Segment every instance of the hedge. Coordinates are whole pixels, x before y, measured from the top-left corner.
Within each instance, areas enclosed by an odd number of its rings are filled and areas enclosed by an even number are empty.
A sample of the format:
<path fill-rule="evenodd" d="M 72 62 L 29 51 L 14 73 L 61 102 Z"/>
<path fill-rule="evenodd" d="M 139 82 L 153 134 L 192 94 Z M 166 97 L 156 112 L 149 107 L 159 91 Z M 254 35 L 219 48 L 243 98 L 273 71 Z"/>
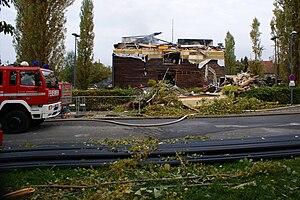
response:
<path fill-rule="evenodd" d="M 101 111 L 112 110 L 118 106 L 123 105 L 134 100 L 134 96 L 132 99 L 131 97 L 135 95 L 136 95 L 133 89 L 122 89 L 116 88 L 118 89 L 106 90 L 105 89 L 99 90 L 75 90 L 71 93 L 73 93 L 73 104 L 76 101 L 74 97 L 84 97 L 79 99 L 82 101 L 79 103 L 85 103 L 86 105 L 86 110 L 99 111 Z"/>
<path fill-rule="evenodd" d="M 79 96 L 131 96 L 135 94 L 134 90 L 132 89 L 125 89 L 115 88 L 117 89 L 106 90 L 108 89 L 94 90 L 73 90 L 73 95 L 74 97 Z"/>
<path fill-rule="evenodd" d="M 278 102 L 281 104 L 289 104 L 290 102 L 290 87 L 284 86 L 278 86 L 276 87 L 264 87 L 254 88 L 246 92 L 239 95 L 241 97 L 245 97 L 250 98 L 254 97 L 260 100 L 270 102 Z M 300 87 L 294 87 L 293 90 L 293 103 L 296 104 L 300 104 Z"/>

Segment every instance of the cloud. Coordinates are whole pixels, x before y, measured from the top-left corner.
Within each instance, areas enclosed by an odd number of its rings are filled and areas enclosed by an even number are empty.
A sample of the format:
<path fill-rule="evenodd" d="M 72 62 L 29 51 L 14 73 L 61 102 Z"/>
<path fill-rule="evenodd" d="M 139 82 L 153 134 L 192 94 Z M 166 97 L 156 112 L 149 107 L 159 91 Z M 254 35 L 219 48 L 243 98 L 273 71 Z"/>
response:
<path fill-rule="evenodd" d="M 125 0 L 112 0 L 108 1 L 104 0 L 94 0 L 94 25 L 95 23 L 94 59 L 99 60 L 107 65 L 111 65 L 113 44 L 120 42 L 123 36 L 150 34 L 159 31 L 164 33 L 158 37 L 162 39 L 172 41 L 172 18 L 175 22 L 174 33 L 175 39 L 182 38 L 204 38 L 213 39 L 215 44 L 224 41 L 227 31 L 231 32 L 235 39 L 236 45 L 236 55 L 238 59 L 245 56 L 250 57 L 251 53 L 251 43 L 249 35 L 252 21 L 256 16 L 261 23 L 260 30 L 262 34 L 261 38 L 262 44 L 266 49 L 263 53 L 263 58 L 268 59 L 273 53 L 273 44 L 270 38 L 270 21 L 273 15 L 272 11 L 273 5 L 273 1 L 233 0 L 212 0 L 208 1 L 204 0 Z M 67 51 L 74 51 L 74 41 L 73 32 L 79 33 L 80 14 L 81 0 L 75 0 L 74 4 L 68 8 L 67 15 L 67 34 L 66 43 Z M 13 60 L 15 54 L 12 46 L 9 42 L 6 36 L 0 35 L 0 55 L 6 59 Z M 15 17 L 12 11 L 7 12 L 3 10 L 3 14 L 10 16 L 10 20 Z M 4 51 L 2 46 L 6 46 Z"/>

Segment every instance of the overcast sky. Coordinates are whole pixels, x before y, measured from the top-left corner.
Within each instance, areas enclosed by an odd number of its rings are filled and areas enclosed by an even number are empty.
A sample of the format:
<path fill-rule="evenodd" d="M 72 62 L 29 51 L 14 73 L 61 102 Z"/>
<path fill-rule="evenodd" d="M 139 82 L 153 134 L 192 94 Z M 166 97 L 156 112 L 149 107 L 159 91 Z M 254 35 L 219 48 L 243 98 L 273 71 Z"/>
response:
<path fill-rule="evenodd" d="M 264 45 L 263 59 L 268 60 L 273 55 L 274 49 L 274 44 L 270 39 L 270 21 L 273 15 L 272 10 L 274 0 L 189 0 L 94 0 L 94 25 L 95 23 L 94 59 L 99 60 L 106 65 L 111 65 L 111 61 L 113 48 L 113 44 L 120 42 L 122 37 L 126 36 L 150 34 L 154 32 L 164 32 L 157 38 L 172 41 L 172 19 L 174 19 L 174 37 L 176 41 L 180 38 L 213 39 L 215 45 L 218 43 L 224 43 L 227 31 L 231 32 L 235 39 L 235 53 L 238 59 L 245 56 L 252 58 L 254 57 L 251 51 L 251 42 L 249 34 L 253 20 L 256 16 L 260 22 L 261 40 L 263 47 Z M 66 29 L 67 27 L 66 50 L 70 51 L 74 50 L 74 37 L 72 33 L 79 33 L 80 14 L 81 0 L 75 0 L 74 4 L 68 8 L 66 15 L 67 19 Z M 12 36 L 0 34 L 0 57 L 3 62 L 8 60 L 11 62 L 15 61 L 15 52 L 12 43 Z M 0 19 L 14 24 L 16 13 L 15 9 L 2 8 L 0 15 Z"/>

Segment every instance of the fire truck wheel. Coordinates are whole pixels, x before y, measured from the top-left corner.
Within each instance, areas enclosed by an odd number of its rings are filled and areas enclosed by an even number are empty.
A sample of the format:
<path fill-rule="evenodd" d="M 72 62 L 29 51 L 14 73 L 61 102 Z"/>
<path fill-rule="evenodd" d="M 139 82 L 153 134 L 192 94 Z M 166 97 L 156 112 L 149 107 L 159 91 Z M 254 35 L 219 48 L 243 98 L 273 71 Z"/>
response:
<path fill-rule="evenodd" d="M 31 121 L 28 115 L 24 112 L 20 110 L 14 110 L 5 114 L 4 118 L 3 116 L 2 126 L 4 133 L 20 133 L 24 132 L 29 128 L 30 122 Z"/>

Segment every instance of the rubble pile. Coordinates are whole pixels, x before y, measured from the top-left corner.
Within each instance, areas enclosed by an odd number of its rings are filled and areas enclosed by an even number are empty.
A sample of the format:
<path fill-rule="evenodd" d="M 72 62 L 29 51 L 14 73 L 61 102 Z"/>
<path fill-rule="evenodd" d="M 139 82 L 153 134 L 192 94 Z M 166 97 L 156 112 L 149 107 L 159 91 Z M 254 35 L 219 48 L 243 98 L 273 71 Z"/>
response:
<path fill-rule="evenodd" d="M 228 76 L 226 77 L 228 77 L 224 83 L 221 85 L 226 86 L 232 85 L 234 86 L 238 86 L 240 87 L 240 91 L 246 91 L 250 89 L 252 87 L 259 87 L 265 85 L 266 85 L 265 81 L 258 76 L 260 75 L 254 75 L 248 72 L 242 72 L 236 75 Z"/>

